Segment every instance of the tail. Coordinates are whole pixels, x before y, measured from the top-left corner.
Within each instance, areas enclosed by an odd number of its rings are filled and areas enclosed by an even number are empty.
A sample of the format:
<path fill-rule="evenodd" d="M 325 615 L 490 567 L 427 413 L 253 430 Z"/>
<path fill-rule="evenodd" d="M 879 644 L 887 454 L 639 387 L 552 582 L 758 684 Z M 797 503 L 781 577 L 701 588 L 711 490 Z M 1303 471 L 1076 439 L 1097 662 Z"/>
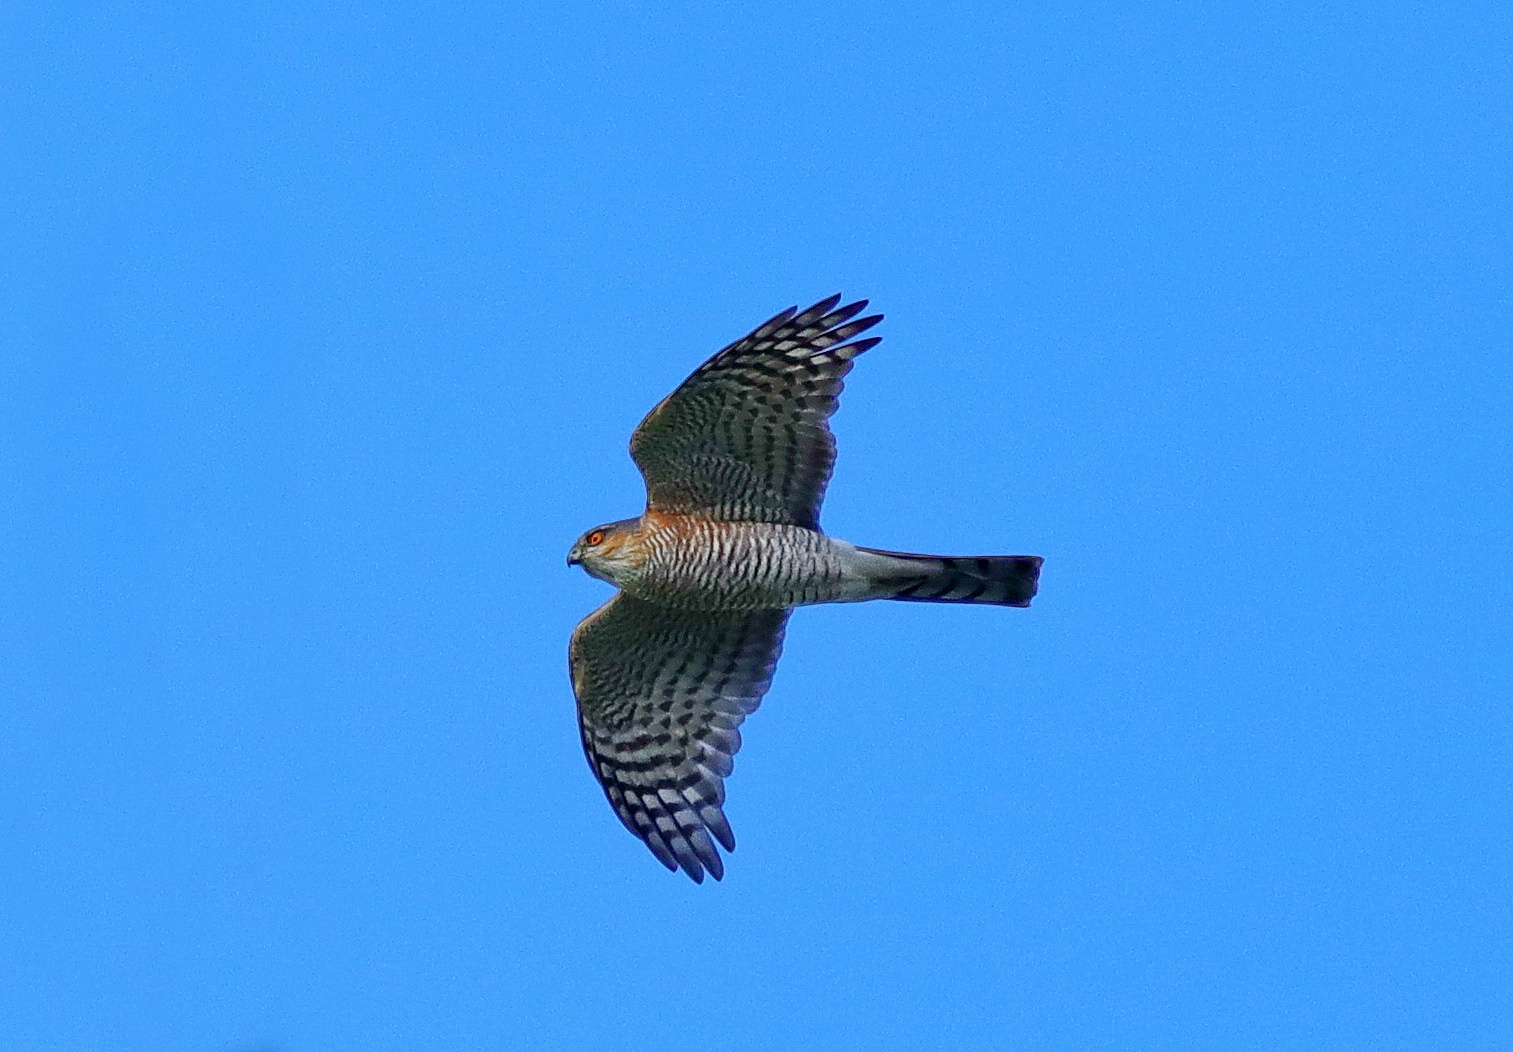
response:
<path fill-rule="evenodd" d="M 1021 607 L 1028 607 L 1036 594 L 1043 558 L 1035 556 L 943 557 L 894 552 L 859 547 L 857 551 L 882 558 L 869 567 L 878 590 L 875 597 L 906 601 L 979 604 Z"/>

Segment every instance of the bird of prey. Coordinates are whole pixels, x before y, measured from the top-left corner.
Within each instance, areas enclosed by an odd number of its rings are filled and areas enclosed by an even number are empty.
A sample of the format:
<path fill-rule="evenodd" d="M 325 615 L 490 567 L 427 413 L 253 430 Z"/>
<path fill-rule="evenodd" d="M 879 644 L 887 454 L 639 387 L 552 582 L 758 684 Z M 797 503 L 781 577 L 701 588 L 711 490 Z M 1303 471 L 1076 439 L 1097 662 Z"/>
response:
<path fill-rule="evenodd" d="M 824 534 L 818 515 L 837 452 L 828 424 L 854 358 L 880 343 L 880 338 L 852 339 L 883 320 L 880 314 L 854 320 L 868 301 L 838 307 L 839 294 L 801 312 L 791 307 L 713 356 L 646 417 L 631 437 L 630 452 L 644 476 L 649 498 L 643 515 L 593 527 L 574 544 L 566 560 L 621 590 L 580 624 L 570 640 L 570 670 L 586 757 L 619 818 L 666 867 L 701 883 L 706 872 L 721 880 L 724 864 L 714 842 L 733 852 L 734 837 L 722 808 L 743 721 L 759 704 L 771 682 L 789 615 L 799 605 L 879 599 L 1027 607 L 1037 591 L 1042 558 L 1033 556 L 942 557 L 869 549 Z"/>

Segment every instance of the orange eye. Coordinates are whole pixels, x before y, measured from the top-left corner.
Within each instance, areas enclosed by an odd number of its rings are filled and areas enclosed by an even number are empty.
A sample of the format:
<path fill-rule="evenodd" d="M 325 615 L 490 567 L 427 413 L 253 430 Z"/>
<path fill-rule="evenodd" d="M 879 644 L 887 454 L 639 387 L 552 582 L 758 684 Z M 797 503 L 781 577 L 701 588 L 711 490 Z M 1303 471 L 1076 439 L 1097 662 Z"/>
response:
<path fill-rule="evenodd" d="M 597 546 L 603 542 L 605 535 L 602 530 L 594 530 L 586 538 L 587 543 L 591 546 Z"/>

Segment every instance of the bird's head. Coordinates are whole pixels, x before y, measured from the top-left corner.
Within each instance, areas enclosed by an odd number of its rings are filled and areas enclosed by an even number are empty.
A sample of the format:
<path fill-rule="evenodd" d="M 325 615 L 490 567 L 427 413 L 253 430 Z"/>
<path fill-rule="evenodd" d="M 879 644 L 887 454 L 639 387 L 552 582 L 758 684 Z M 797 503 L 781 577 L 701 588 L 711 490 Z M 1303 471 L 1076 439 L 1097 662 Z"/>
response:
<path fill-rule="evenodd" d="M 643 557 L 639 545 L 634 543 L 633 536 L 640 523 L 640 518 L 618 521 L 594 527 L 581 536 L 568 553 L 567 565 L 581 565 L 589 575 L 619 585 L 622 579 L 640 567 Z"/>

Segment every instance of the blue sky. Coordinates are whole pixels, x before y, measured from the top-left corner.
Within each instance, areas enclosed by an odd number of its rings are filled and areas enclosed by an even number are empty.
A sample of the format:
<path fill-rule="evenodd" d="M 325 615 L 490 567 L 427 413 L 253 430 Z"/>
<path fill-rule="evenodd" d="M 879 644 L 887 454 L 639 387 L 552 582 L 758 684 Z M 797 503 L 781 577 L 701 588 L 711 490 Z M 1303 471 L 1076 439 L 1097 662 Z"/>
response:
<path fill-rule="evenodd" d="M 18 5 L 4 14 L 3 257 L 0 263 L 0 750 L 0 1047 L 34 1050 L 364 1052 L 472 1049 L 1495 1049 L 1510 1042 L 1509 684 L 1512 680 L 1509 17 L 1491 5 L 495 5 Z M 777 311 L 842 291 L 888 314 L 833 420 L 842 453 L 823 519 L 830 533 L 879 548 L 1045 556 L 1041 595 L 1030 611 L 882 603 L 801 610 L 728 789 L 738 846 L 721 885 L 669 874 L 617 823 L 582 759 L 564 664 L 567 634 L 610 590 L 562 563 L 583 528 L 640 511 L 644 493 L 625 446 L 641 416 L 712 352 Z"/>

